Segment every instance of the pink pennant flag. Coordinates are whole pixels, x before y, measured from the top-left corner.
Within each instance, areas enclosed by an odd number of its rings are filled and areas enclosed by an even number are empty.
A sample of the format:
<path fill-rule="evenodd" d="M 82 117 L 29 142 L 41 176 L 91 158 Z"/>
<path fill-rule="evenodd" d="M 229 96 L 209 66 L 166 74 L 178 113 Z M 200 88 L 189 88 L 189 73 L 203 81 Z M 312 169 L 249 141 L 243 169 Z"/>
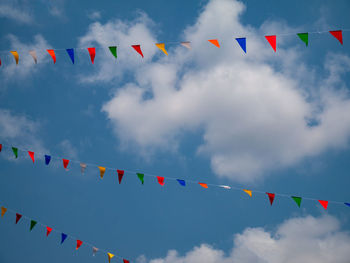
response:
<path fill-rule="evenodd" d="M 183 42 L 180 43 L 180 44 L 188 49 L 191 49 L 191 42 L 187 41 Z"/>
<path fill-rule="evenodd" d="M 329 31 L 330 35 L 331 33 L 343 46 L 342 31 L 343 30 L 337 30 L 335 31 Z"/>
<path fill-rule="evenodd" d="M 30 151 L 28 151 L 28 153 L 34 164 L 35 159 L 34 158 L 34 152 Z"/>
<path fill-rule="evenodd" d="M 140 45 L 132 45 L 132 46 L 135 50 L 135 51 L 139 53 L 142 57 L 143 59 L 144 56 L 142 52 L 141 47 Z"/>
<path fill-rule="evenodd" d="M 164 177 L 157 176 L 158 183 L 163 186 L 164 186 Z"/>
<path fill-rule="evenodd" d="M 276 35 L 271 35 L 269 36 L 265 36 L 266 39 L 269 43 L 275 52 L 276 52 Z"/>

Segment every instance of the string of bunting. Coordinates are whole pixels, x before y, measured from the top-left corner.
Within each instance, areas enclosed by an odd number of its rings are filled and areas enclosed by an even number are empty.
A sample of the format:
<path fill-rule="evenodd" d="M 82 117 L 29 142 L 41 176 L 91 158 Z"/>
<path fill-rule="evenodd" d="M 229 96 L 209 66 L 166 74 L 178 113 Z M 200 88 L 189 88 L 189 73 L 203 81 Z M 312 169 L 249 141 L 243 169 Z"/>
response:
<path fill-rule="evenodd" d="M 280 34 L 280 36 L 293 35 L 297 35 L 300 39 L 307 47 L 309 43 L 309 34 L 317 34 L 330 33 L 333 37 L 337 39 L 342 46 L 343 44 L 343 36 L 341 32 L 350 31 L 350 29 L 345 29 L 341 30 L 336 30 L 316 32 L 294 33 Z M 62 50 L 66 51 L 73 65 L 75 62 L 75 50 L 83 48 L 68 48 L 66 49 L 46 49 L 47 53 L 51 56 L 54 64 L 56 63 L 56 55 L 55 51 Z M 168 55 L 165 45 L 167 43 L 175 43 L 180 44 L 186 48 L 191 49 L 191 41 L 184 41 L 182 42 L 169 42 L 157 43 L 154 45 L 166 55 Z M 277 52 L 277 35 L 265 35 L 264 37 L 274 51 Z M 247 54 L 247 37 L 239 37 L 235 39 L 242 50 Z M 95 59 L 96 53 L 96 47 L 88 47 L 87 50 L 89 54 L 92 65 Z M 130 45 L 143 59 L 144 57 L 140 44 Z M 115 59 L 117 59 L 117 46 L 109 46 L 108 49 Z M 9 51 L 13 56 L 17 66 L 19 63 L 19 55 L 18 51 Z M 214 46 L 220 49 L 220 44 L 218 39 L 210 39 L 207 41 Z M 32 56 L 35 64 L 39 63 L 35 50 L 31 50 L 27 52 Z M 8 53 L 7 50 L 0 53 Z M 1 57 L 0 59 L 0 67 L 1 65 Z"/>
<path fill-rule="evenodd" d="M 58 234 L 62 237 L 61 238 L 60 244 L 62 245 L 67 239 L 70 239 L 76 242 L 76 250 L 78 250 L 82 245 L 91 247 L 92 251 L 92 255 L 95 256 L 97 252 L 98 253 L 102 253 L 106 254 L 108 258 L 108 262 L 110 263 L 112 258 L 119 258 L 123 260 L 123 263 L 130 263 L 130 261 L 120 256 L 113 252 L 113 253 L 109 252 L 106 250 L 99 248 L 94 245 L 76 238 L 75 236 L 69 235 L 64 232 L 58 230 L 31 218 L 17 212 L 7 207 L 1 206 L 1 218 L 3 218 L 5 214 L 10 212 L 11 213 L 15 215 L 15 224 L 17 225 L 21 220 L 25 219 L 30 222 L 29 227 L 29 231 L 31 231 L 37 226 L 43 226 L 46 231 L 46 237 L 48 237 L 53 232 Z"/>
<path fill-rule="evenodd" d="M 165 186 L 165 180 L 171 180 L 176 181 L 180 186 L 185 187 L 189 183 L 198 185 L 206 189 L 210 187 L 217 187 L 222 189 L 231 190 L 241 191 L 247 193 L 251 198 L 254 193 L 267 195 L 269 201 L 272 207 L 272 205 L 276 197 L 277 196 L 287 198 L 291 198 L 296 204 L 300 208 L 302 200 L 318 201 L 326 211 L 329 203 L 346 205 L 346 206 L 350 207 L 350 202 L 342 202 L 336 201 L 324 200 L 313 198 L 290 195 L 278 193 L 274 193 L 256 190 L 247 189 L 233 186 L 212 184 L 190 180 L 186 180 L 182 179 L 169 177 L 159 176 L 151 174 L 147 174 L 134 171 L 126 170 L 101 166 L 94 164 L 89 164 L 84 162 L 76 161 L 50 155 L 42 154 L 44 157 L 46 165 L 49 165 L 52 159 L 62 160 L 63 168 L 67 170 L 69 164 L 73 162 L 79 164 L 81 169 L 81 173 L 84 174 L 87 167 L 93 167 L 98 168 L 101 180 L 104 177 L 106 170 L 116 171 L 118 176 L 118 181 L 120 185 L 125 174 L 132 174 L 137 176 L 143 186 L 145 182 L 145 176 L 156 178 L 156 180 L 161 186 Z M 26 153 L 27 152 L 34 165 L 36 159 L 35 158 L 35 153 L 32 151 L 22 150 L 16 147 L 8 146 L 13 153 L 16 159 L 19 157 L 19 151 Z M 4 144 L 0 144 L 0 153 L 2 150 Z"/>

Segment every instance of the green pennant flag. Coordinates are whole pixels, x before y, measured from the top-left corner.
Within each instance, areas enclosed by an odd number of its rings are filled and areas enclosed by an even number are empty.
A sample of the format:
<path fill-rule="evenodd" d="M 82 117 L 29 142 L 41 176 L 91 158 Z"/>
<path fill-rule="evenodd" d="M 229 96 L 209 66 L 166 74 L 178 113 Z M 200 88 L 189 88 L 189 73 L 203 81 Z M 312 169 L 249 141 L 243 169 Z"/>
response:
<path fill-rule="evenodd" d="M 31 220 L 30 227 L 30 231 L 32 231 L 32 230 L 35 226 L 37 223 L 37 221 L 33 220 Z"/>
<path fill-rule="evenodd" d="M 18 148 L 14 147 L 12 147 L 12 150 L 15 156 L 15 158 L 18 158 Z"/>
<path fill-rule="evenodd" d="M 110 51 L 117 60 L 117 46 L 110 46 L 109 49 Z"/>
<path fill-rule="evenodd" d="M 307 47 L 308 45 L 308 33 L 299 33 L 297 34 L 302 41 L 306 44 Z"/>
<path fill-rule="evenodd" d="M 144 183 L 144 174 L 140 173 L 137 173 L 138 178 L 139 178 L 142 183 L 143 185 Z"/>
<path fill-rule="evenodd" d="M 292 198 L 296 203 L 298 206 L 299 207 L 300 207 L 302 199 L 301 197 L 292 196 Z"/>

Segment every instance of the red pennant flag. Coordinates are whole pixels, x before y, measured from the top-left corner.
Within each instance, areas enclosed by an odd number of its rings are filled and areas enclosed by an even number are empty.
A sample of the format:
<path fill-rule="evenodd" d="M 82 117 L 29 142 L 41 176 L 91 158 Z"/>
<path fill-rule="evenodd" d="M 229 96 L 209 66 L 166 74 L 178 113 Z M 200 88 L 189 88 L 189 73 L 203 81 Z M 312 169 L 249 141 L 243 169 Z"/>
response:
<path fill-rule="evenodd" d="M 208 185 L 205 183 L 199 183 L 201 182 L 197 183 L 204 188 L 208 188 Z"/>
<path fill-rule="evenodd" d="M 56 58 L 55 53 L 53 49 L 48 49 L 47 51 L 50 55 L 52 58 L 54 62 L 55 65 L 56 62 Z"/>
<path fill-rule="evenodd" d="M 266 39 L 269 43 L 275 52 L 276 52 L 276 35 L 271 35 L 269 36 L 265 36 Z"/>
<path fill-rule="evenodd" d="M 144 57 L 141 49 L 140 45 L 132 45 L 132 46 L 135 50 L 136 51 L 142 56 L 142 59 Z"/>
<path fill-rule="evenodd" d="M 130 263 L 129 260 L 123 259 L 123 263 Z"/>
<path fill-rule="evenodd" d="M 157 176 L 158 183 L 163 186 L 164 186 L 164 177 Z"/>
<path fill-rule="evenodd" d="M 90 58 L 93 65 L 94 63 L 95 53 L 96 55 L 95 47 L 89 47 L 91 48 L 87 48 L 90 55 Z"/>
<path fill-rule="evenodd" d="M 61 159 L 63 160 L 63 165 L 66 170 L 69 163 L 69 160 L 65 159 Z"/>
<path fill-rule="evenodd" d="M 0 153 L 2 150 L 2 144 L 0 144 Z"/>
<path fill-rule="evenodd" d="M 337 30 L 335 31 L 329 31 L 330 35 L 331 33 L 343 46 L 342 31 L 343 30 Z"/>
<path fill-rule="evenodd" d="M 22 217 L 22 215 L 18 213 L 16 213 L 16 223 L 15 221 L 16 225 Z"/>
<path fill-rule="evenodd" d="M 322 200 L 318 200 L 321 205 L 322 205 L 325 210 L 327 210 L 328 202 L 329 201 Z"/>
<path fill-rule="evenodd" d="M 77 243 L 76 250 L 80 249 L 79 248 L 83 243 L 81 240 L 77 240 Z"/>
<path fill-rule="evenodd" d="M 119 183 L 120 185 L 124 174 L 124 170 L 117 170 Z"/>
<path fill-rule="evenodd" d="M 46 236 L 47 236 L 51 233 L 52 229 L 53 228 L 51 228 L 47 226 L 46 225 L 47 233 L 46 231 Z"/>
<path fill-rule="evenodd" d="M 272 206 L 273 202 L 274 202 L 275 194 L 273 193 L 267 193 L 266 191 L 267 196 L 268 195 L 271 206 Z"/>
<path fill-rule="evenodd" d="M 28 153 L 34 164 L 35 159 L 34 158 L 34 152 L 30 151 L 28 151 Z"/>

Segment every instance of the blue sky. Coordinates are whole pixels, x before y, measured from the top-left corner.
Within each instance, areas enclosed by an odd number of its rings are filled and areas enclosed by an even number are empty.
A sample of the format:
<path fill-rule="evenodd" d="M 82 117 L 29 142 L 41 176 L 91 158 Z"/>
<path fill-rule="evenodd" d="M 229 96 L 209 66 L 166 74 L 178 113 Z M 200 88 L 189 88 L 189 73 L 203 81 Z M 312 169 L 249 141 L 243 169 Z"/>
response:
<path fill-rule="evenodd" d="M 0 142 L 5 145 L 1 153 L 0 204 L 66 233 L 135 262 L 168 263 L 191 262 L 346 262 L 350 256 L 350 210 L 346 206 L 331 204 L 326 212 L 317 202 L 303 201 L 300 209 L 288 198 L 277 198 L 271 208 L 266 195 L 256 195 L 252 198 L 241 192 L 212 188 L 204 189 L 196 185 L 181 187 L 176 182 L 166 181 L 164 187 L 159 186 L 154 178 L 146 177 L 145 185 L 141 185 L 135 174 L 126 174 L 120 186 L 115 172 L 108 169 L 102 181 L 97 168 L 88 166 L 85 174 L 81 176 L 79 165 L 71 163 L 67 172 L 57 160 L 45 167 L 44 153 L 99 165 L 163 176 L 329 200 L 349 202 L 350 137 L 349 54 L 350 33 L 343 32 L 343 47 L 329 34 L 311 34 L 308 48 L 294 35 L 278 36 L 284 33 L 349 29 L 348 13 L 350 5 L 347 1 L 293 1 L 251 1 L 241 2 L 225 0 L 201 1 L 97 1 L 72 2 L 66 1 L 4 1 L 0 3 L 1 42 L 0 97 Z M 54 233 L 46 239 L 44 227 L 37 226 L 31 233 L 27 219 L 14 225 L 15 216 L 9 212 L 0 221 L 0 262 L 107 262 L 107 256 L 101 252 L 92 258 L 91 248 L 84 244 L 77 252 L 72 238 L 60 246 L 60 235 Z M 56 50 L 57 64 L 53 64 L 47 53 L 47 49 L 77 48 L 74 66 L 64 50 Z M 158 42 L 185 41 L 192 41 L 192 51 L 174 43 L 165 44 L 170 56 L 165 55 L 153 45 Z M 21 152 L 18 159 L 13 158 L 9 145 L 37 152 L 34 166 L 26 154 Z M 263 36 L 277 33 L 277 53 L 273 52 Z M 233 38 L 247 36 L 247 54 L 243 53 Z M 86 47 L 96 46 L 95 65 L 91 64 Z M 114 59 L 107 49 L 111 45 L 118 45 L 118 60 Z M 131 48 L 131 44 L 141 44 L 144 60 Z M 9 50 L 18 50 L 20 62 L 17 67 Z M 27 51 L 35 49 L 39 60 L 36 66 Z M 206 41 L 217 37 L 221 45 L 219 50 Z"/>

